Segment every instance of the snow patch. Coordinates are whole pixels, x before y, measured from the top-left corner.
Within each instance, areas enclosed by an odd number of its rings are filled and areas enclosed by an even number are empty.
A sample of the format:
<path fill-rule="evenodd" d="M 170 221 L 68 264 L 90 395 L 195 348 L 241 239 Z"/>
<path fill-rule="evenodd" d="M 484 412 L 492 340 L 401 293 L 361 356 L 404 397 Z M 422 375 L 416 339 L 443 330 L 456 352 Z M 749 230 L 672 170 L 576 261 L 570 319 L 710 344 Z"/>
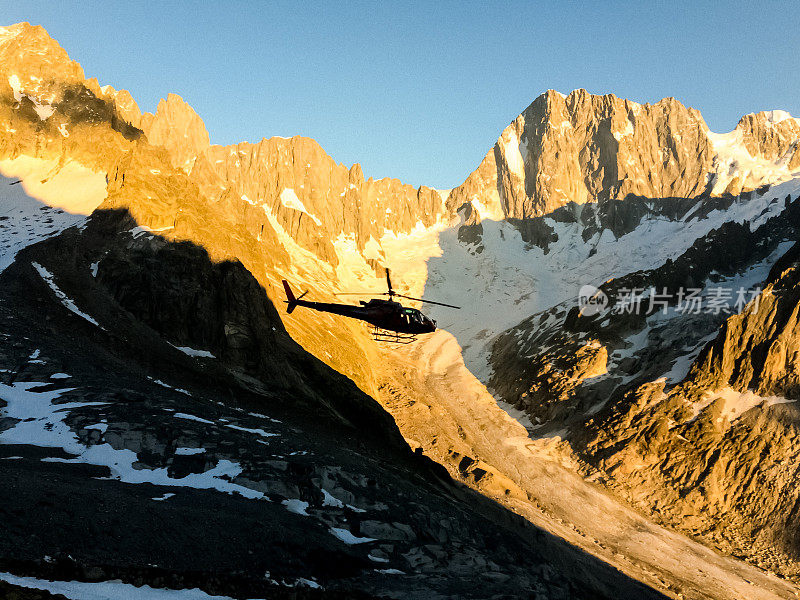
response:
<path fill-rule="evenodd" d="M 204 448 L 179 447 L 175 449 L 175 455 L 180 456 L 190 456 L 202 454 L 206 453 L 206 449 Z"/>
<path fill-rule="evenodd" d="M 167 226 L 159 228 L 151 228 L 147 226 L 143 225 L 139 225 L 129 230 L 129 232 L 133 238 L 137 239 L 143 235 L 147 234 L 152 235 L 155 233 L 161 232 L 173 229 L 175 226 Z"/>
<path fill-rule="evenodd" d="M 174 387 L 164 382 L 159 379 L 153 379 L 151 376 L 146 377 L 154 383 L 163 387 L 169 389 L 182 393 L 191 397 L 191 393 L 184 389 Z"/>
<path fill-rule="evenodd" d="M 381 563 L 390 563 L 389 559 L 378 557 L 371 554 L 368 554 L 368 559 L 374 562 Z"/>
<path fill-rule="evenodd" d="M 34 105 L 34 109 L 39 119 L 43 121 L 48 119 L 55 111 L 55 107 L 50 104 L 39 99 L 38 97 L 22 92 L 22 87 L 18 75 L 13 74 L 7 78 L 16 102 L 20 102 L 23 97 L 27 97 Z"/>
<path fill-rule="evenodd" d="M 329 506 L 339 508 L 344 508 L 344 503 L 333 496 L 326 490 L 322 487 L 321 491 L 323 495 L 323 506 Z"/>
<path fill-rule="evenodd" d="M 186 354 L 193 357 L 202 358 L 210 358 L 212 359 L 216 357 L 210 352 L 206 350 L 202 350 L 194 349 L 190 347 L 180 347 L 172 345 L 177 349 Z"/>
<path fill-rule="evenodd" d="M 768 122 L 772 124 L 777 124 L 787 120 L 793 119 L 791 114 L 784 110 L 772 110 L 768 111 L 762 111 Z M 794 119 L 796 121 L 799 119 Z"/>
<path fill-rule="evenodd" d="M 613 136 L 617 141 L 621 141 L 625 137 L 633 135 L 635 131 L 633 122 L 629 119 L 626 119 L 626 124 L 625 129 L 619 132 L 614 132 Z"/>
<path fill-rule="evenodd" d="M 706 392 L 701 400 L 692 406 L 693 412 L 690 421 L 694 420 L 707 408 L 717 400 L 722 399 L 721 415 L 716 419 L 719 421 L 726 420 L 731 424 L 735 422 L 748 411 L 759 406 L 766 408 L 776 405 L 797 402 L 795 400 L 777 396 L 760 396 L 750 390 L 740 392 L 727 386 L 717 390 Z"/>
<path fill-rule="evenodd" d="M 286 507 L 289 512 L 303 516 L 310 516 L 306 511 L 310 503 L 297 499 L 288 499 L 282 501 L 282 505 Z"/>
<path fill-rule="evenodd" d="M 213 424 L 215 422 L 208 420 L 186 413 L 179 412 L 174 414 L 173 413 L 173 417 L 181 419 L 194 421 L 206 424 Z"/>
<path fill-rule="evenodd" d="M 176 590 L 155 588 L 145 585 L 139 587 L 117 581 L 111 581 L 91 583 L 75 581 L 52 581 L 33 578 L 16 576 L 9 573 L 0 573 L 0 579 L 11 584 L 30 589 L 45 590 L 53 594 L 59 594 L 71 600 L 233 600 L 224 596 L 212 596 L 197 588 Z"/>
<path fill-rule="evenodd" d="M 13 261 L 18 251 L 27 246 L 57 234 L 69 227 L 83 224 L 88 214 L 106 197 L 104 174 L 93 172 L 73 162 L 68 163 L 60 167 L 57 160 L 50 161 L 24 156 L 20 156 L 12 160 L 0 160 L 0 273 Z"/>
<path fill-rule="evenodd" d="M 377 541 L 377 539 L 365 537 L 358 537 L 352 534 L 349 530 L 341 528 L 331 527 L 329 532 L 341 541 L 348 545 L 353 545 Z"/>
<path fill-rule="evenodd" d="M 100 327 L 99 323 L 90 316 L 80 310 L 75 304 L 57 285 L 54 280 L 53 275 L 48 270 L 38 263 L 32 261 L 31 265 L 35 268 L 42 278 L 48 285 L 64 306 L 71 311 L 94 325 Z"/>
<path fill-rule="evenodd" d="M 262 493 L 232 482 L 244 470 L 238 463 L 228 460 L 221 460 L 212 468 L 202 473 L 192 473 L 180 478 L 172 478 L 166 468 L 143 469 L 136 453 L 128 449 L 116 449 L 108 443 L 85 446 L 65 422 L 70 410 L 78 408 L 105 406 L 106 402 L 52 402 L 65 393 L 76 388 L 68 388 L 51 391 L 37 391 L 43 384 L 39 382 L 16 382 L 10 386 L 0 383 L 0 397 L 8 403 L 1 411 L 3 415 L 18 421 L 14 426 L 0 433 L 0 444 L 21 444 L 45 447 L 59 448 L 76 457 L 69 459 L 47 459 L 52 462 L 92 464 L 109 468 L 112 478 L 131 484 L 147 483 L 173 487 L 188 487 L 198 489 L 213 489 L 226 493 L 235 493 L 250 499 L 264 499 Z M 186 415 L 193 420 L 200 419 Z"/>
<path fill-rule="evenodd" d="M 375 573 L 394 575 L 402 575 L 406 573 L 402 571 L 397 569 L 389 568 L 391 569 L 375 569 Z"/>
<path fill-rule="evenodd" d="M 521 151 L 520 141 L 514 129 L 510 129 L 502 135 L 500 141 L 509 171 L 520 178 L 524 178 L 524 158 Z"/>
<path fill-rule="evenodd" d="M 227 424 L 226 426 L 232 429 L 257 435 L 265 438 L 279 436 L 279 434 L 267 432 L 262 429 L 258 428 L 248 428 L 232 424 Z"/>
<path fill-rule="evenodd" d="M 72 160 L 60 165 L 58 159 L 47 160 L 24 155 L 11 159 L 0 160 L 0 172 L 3 176 L 21 181 L 21 185 L 28 196 L 49 206 L 77 215 L 89 215 L 107 196 L 105 173 L 93 171 Z"/>
<path fill-rule="evenodd" d="M 305 207 L 292 188 L 285 188 L 281 193 L 280 198 L 281 202 L 285 207 L 305 213 L 315 222 L 317 226 L 321 226 L 321 221 L 314 215 L 308 212 Z"/>
<path fill-rule="evenodd" d="M 731 132 L 724 134 L 708 133 L 715 155 L 713 171 L 710 175 L 712 183 L 712 194 L 723 194 L 733 183 L 735 187 L 753 189 L 765 184 L 776 184 L 791 180 L 794 176 L 788 167 L 788 163 L 791 158 L 791 152 L 775 161 L 752 156 L 744 144 L 744 135 L 741 129 L 737 128 Z M 738 189 L 733 192 L 738 194 Z"/>
<path fill-rule="evenodd" d="M 19 78 L 17 74 L 13 74 L 8 77 L 8 83 L 12 90 L 13 95 L 16 103 L 22 99 L 23 95 L 21 91 L 21 83 Z"/>

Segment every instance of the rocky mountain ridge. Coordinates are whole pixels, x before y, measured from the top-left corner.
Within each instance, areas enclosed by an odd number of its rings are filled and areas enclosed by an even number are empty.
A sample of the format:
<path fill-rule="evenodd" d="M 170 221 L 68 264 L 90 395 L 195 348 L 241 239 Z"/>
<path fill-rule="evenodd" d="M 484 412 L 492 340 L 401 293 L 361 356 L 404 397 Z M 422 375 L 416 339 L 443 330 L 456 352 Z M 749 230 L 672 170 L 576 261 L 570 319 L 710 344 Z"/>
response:
<path fill-rule="evenodd" d="M 508 126 L 475 172 L 460 186 L 453 190 L 449 203 L 454 206 L 475 200 L 486 218 L 524 220 L 549 214 L 566 204 L 604 203 L 634 196 L 652 198 L 678 197 L 693 198 L 703 195 L 738 195 L 787 178 L 790 172 L 797 169 L 800 157 L 797 153 L 798 121 L 776 111 L 743 116 L 733 133 L 722 135 L 711 133 L 698 110 L 686 107 L 674 98 L 666 98 L 654 104 L 640 104 L 611 95 L 595 96 L 580 88 L 566 96 L 552 90 L 541 95 Z"/>

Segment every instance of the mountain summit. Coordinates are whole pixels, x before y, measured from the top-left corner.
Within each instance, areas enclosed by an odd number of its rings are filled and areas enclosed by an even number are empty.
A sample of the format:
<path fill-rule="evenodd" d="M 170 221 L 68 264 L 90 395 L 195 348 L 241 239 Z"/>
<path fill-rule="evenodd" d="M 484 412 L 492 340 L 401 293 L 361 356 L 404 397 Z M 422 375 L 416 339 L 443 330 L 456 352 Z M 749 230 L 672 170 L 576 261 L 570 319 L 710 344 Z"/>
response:
<path fill-rule="evenodd" d="M 785 178 L 800 165 L 800 156 L 797 152 L 798 121 L 787 116 L 774 118 L 766 113 L 744 116 L 732 134 L 718 135 L 710 132 L 699 111 L 686 107 L 674 98 L 666 98 L 654 104 L 640 104 L 611 95 L 595 96 L 579 88 L 566 96 L 551 90 L 541 95 L 508 126 L 481 164 L 453 194 L 454 202 L 477 200 L 493 215 L 522 220 L 547 214 L 567 204 L 601 203 L 636 196 L 655 198 L 729 194 L 736 195 Z"/>

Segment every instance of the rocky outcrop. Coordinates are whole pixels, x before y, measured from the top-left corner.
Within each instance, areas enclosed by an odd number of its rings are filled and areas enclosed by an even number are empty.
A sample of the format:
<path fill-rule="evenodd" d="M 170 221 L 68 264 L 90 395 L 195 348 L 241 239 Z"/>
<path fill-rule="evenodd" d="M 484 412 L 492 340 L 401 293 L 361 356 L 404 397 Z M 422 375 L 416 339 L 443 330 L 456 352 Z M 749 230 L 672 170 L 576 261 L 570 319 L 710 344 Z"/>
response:
<path fill-rule="evenodd" d="M 85 82 L 83 70 L 77 62 L 71 60 L 64 49 L 50 37 L 42 26 L 33 26 L 28 23 L 20 23 L 3 28 L 0 32 L 0 63 L 4 77 L 0 82 L 4 85 L 16 75 L 17 87 L 22 91 L 31 93 L 52 103 L 54 90 L 52 86 L 72 85 Z"/>
<path fill-rule="evenodd" d="M 141 129 L 142 114 L 135 100 L 127 89 L 116 90 L 110 85 L 106 85 L 101 88 L 102 94 L 113 102 L 119 115 L 126 121 L 136 127 Z"/>
<path fill-rule="evenodd" d="M 647 317 L 663 310 L 663 305 L 649 303 L 649 289 L 654 289 L 674 307 L 682 293 L 708 285 L 713 287 L 712 278 L 724 283 L 726 277 L 745 272 L 768 257 L 787 239 L 796 239 L 796 228 L 800 223 L 800 203 L 796 200 L 783 211 L 752 231 L 749 223 L 726 222 L 697 240 L 681 254 L 654 269 L 633 272 L 609 280 L 598 287 L 609 303 L 604 311 L 594 315 L 582 315 L 575 298 L 530 316 L 492 340 L 492 374 L 488 383 L 500 397 L 526 412 L 538 422 L 560 421 L 597 405 L 606 402 L 614 387 L 624 381 L 643 381 L 660 376 L 690 348 L 721 325 L 726 315 L 688 313 L 654 326 L 653 336 L 648 337 Z M 636 217 L 609 222 L 601 218 L 608 228 L 623 235 L 636 228 L 643 212 L 651 218 L 646 205 L 637 199 L 615 202 L 620 214 Z M 637 310 L 624 311 L 612 308 L 634 289 L 644 294 Z M 575 373 L 593 370 L 593 357 L 607 361 L 608 355 L 620 357 L 608 363 L 608 374 L 599 371 L 584 377 L 574 377 Z M 669 213 L 687 209 L 665 199 L 660 217 L 669 219 Z M 644 336 L 635 356 L 626 356 L 635 336 Z M 710 208 L 702 202 L 693 209 L 698 217 Z M 732 289 L 730 301 L 734 303 L 736 291 Z M 780 201 L 775 197 L 770 204 L 775 205 Z"/>
<path fill-rule="evenodd" d="M 651 104 L 640 104 L 611 95 L 597 96 L 580 89 L 566 96 L 551 90 L 540 96 L 505 129 L 492 150 L 462 185 L 452 191 L 447 204 L 454 209 L 470 201 L 497 219 L 506 218 L 519 224 L 528 238 L 538 244 L 542 243 L 541 232 L 533 231 L 527 221 L 552 213 L 562 207 L 598 203 L 601 211 L 612 211 L 602 205 L 632 197 L 694 199 L 707 195 L 736 195 L 776 181 L 797 168 L 800 160 L 797 150 L 800 127 L 798 121 L 779 111 L 744 116 L 735 131 L 724 136 L 712 135 L 698 110 L 686 107 L 673 97 Z M 739 177 L 729 175 L 743 159 L 747 164 Z"/>
<path fill-rule="evenodd" d="M 161 99 L 157 107 L 155 114 L 145 113 L 141 118 L 139 126 L 145 133 L 151 144 L 165 147 L 169 152 L 173 166 L 189 173 L 197 157 L 207 149 L 210 145 L 209 135 L 202 120 L 196 113 L 179 95 L 169 93 L 166 100 Z M 117 104 L 128 105 L 128 98 L 124 96 L 117 96 Z"/>
<path fill-rule="evenodd" d="M 199 182 L 203 194 L 258 227 L 277 227 L 295 242 L 324 261 L 335 266 L 339 261 L 332 242 L 341 236 L 352 238 L 361 252 L 370 240 L 377 241 L 387 232 L 409 232 L 419 223 L 429 228 L 445 210 L 438 191 L 425 187 L 416 189 L 395 179 L 365 179 L 359 164 L 348 167 L 337 163 L 312 139 L 297 136 L 292 138 L 268 138 L 256 144 L 242 143 L 232 146 L 213 146 L 199 158 L 192 172 L 192 179 Z"/>
<path fill-rule="evenodd" d="M 797 507 L 800 502 L 796 484 L 800 454 L 797 423 L 796 315 L 798 308 L 796 265 L 767 287 L 758 302 L 725 322 L 716 339 L 706 346 L 686 381 L 670 390 L 663 378 L 636 386 L 589 422 L 587 435 L 575 444 L 595 475 L 628 500 L 670 525 L 698 536 L 719 549 L 796 580 L 800 573 Z"/>
<path fill-rule="evenodd" d="M 505 217 L 521 220 L 546 214 L 568 203 L 580 204 L 622 199 L 631 194 L 650 197 L 680 196 L 689 198 L 705 191 L 713 153 L 706 126 L 699 112 L 685 107 L 672 97 L 653 104 L 642 105 L 610 95 L 596 96 L 579 89 L 566 96 L 550 90 L 536 99 L 501 135 L 493 150 L 461 187 L 453 191 L 453 199 L 470 200 L 473 196 L 481 199 L 498 194 Z"/>
<path fill-rule="evenodd" d="M 742 393 L 750 390 L 761 396 L 779 396 L 794 400 L 800 397 L 800 324 L 797 319 L 800 308 L 800 271 L 797 260 L 797 247 L 790 251 L 793 260 L 785 261 L 767 284 L 757 302 L 748 305 L 744 311 L 728 319 L 714 342 L 708 345 L 698 359 L 690 376 L 695 384 L 705 389 L 718 389 L 728 386 Z"/>
<path fill-rule="evenodd" d="M 736 130 L 741 133 L 743 144 L 752 156 L 760 156 L 773 161 L 782 160 L 791 171 L 800 168 L 800 154 L 798 150 L 798 140 L 800 136 L 800 120 L 793 118 L 787 113 L 783 111 L 760 112 L 743 116 L 737 125 Z"/>

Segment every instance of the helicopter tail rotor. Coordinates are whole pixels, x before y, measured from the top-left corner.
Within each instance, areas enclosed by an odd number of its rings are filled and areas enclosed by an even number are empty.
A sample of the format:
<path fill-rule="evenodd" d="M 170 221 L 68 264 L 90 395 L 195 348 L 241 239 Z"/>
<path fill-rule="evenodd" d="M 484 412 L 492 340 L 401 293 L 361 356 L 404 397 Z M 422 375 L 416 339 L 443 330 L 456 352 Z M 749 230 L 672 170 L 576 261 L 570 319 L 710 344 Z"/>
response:
<path fill-rule="evenodd" d="M 287 298 L 286 303 L 288 304 L 287 309 L 287 313 L 291 314 L 296 307 L 298 298 L 295 297 L 290 287 L 288 282 L 286 280 L 282 280 L 282 281 Z M 301 296 L 305 295 L 305 291 Z"/>

